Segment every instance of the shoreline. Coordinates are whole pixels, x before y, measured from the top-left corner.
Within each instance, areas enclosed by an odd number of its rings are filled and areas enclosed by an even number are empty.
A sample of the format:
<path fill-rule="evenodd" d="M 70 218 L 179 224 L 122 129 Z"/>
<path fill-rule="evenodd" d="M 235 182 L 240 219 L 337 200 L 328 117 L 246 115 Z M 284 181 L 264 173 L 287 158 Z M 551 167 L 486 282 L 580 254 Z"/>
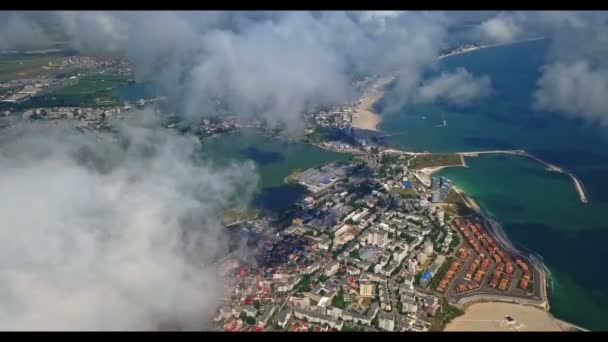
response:
<path fill-rule="evenodd" d="M 455 306 L 462 308 L 466 312 L 467 308 L 474 304 L 482 302 L 491 303 L 508 303 L 540 309 L 554 321 L 564 331 L 571 330 L 590 331 L 575 324 L 560 319 L 553 316 L 550 311 L 550 305 L 548 295 L 548 284 L 550 280 L 550 273 L 540 258 L 530 251 L 523 251 L 515 247 L 509 239 L 499 223 L 490 215 L 484 211 L 478 203 L 463 190 L 456 186 L 452 188 L 463 198 L 465 205 L 474 211 L 484 222 L 490 234 L 506 251 L 520 256 L 534 266 L 539 271 L 540 295 L 541 300 L 514 298 L 489 295 L 483 295 L 462 298 Z M 447 165 L 420 169 L 421 172 L 414 172 L 414 176 L 422 183 L 428 186 L 430 183 L 430 175 L 442 169 L 449 167 L 467 167 L 465 160 L 466 156 L 472 157 L 480 154 L 497 153 L 503 153 L 529 157 L 547 165 L 552 165 L 541 160 L 531 155 L 523 150 L 506 150 L 504 151 L 487 151 L 465 152 L 456 152 L 460 155 L 462 163 L 459 165 Z M 385 150 L 391 153 L 398 153 L 415 156 L 422 153 L 397 150 L 397 149 Z M 335 152 L 349 153 L 355 155 L 352 151 L 337 151 L 319 144 L 311 144 L 320 148 Z M 570 172 L 553 165 L 553 167 L 558 169 L 565 173 Z M 549 171 L 559 171 L 554 168 Z M 291 176 L 297 172 L 292 172 Z"/>
<path fill-rule="evenodd" d="M 399 76 L 398 71 L 377 79 L 369 86 L 366 89 L 357 101 L 357 105 L 353 106 L 352 122 L 352 126 L 359 129 L 374 131 L 381 131 L 378 128 L 382 121 L 381 115 L 373 110 L 373 106 L 383 97 L 387 86 Z M 545 39 L 544 37 L 535 37 L 511 42 L 476 46 L 436 57 L 438 61 L 450 57 L 468 53 L 488 48 L 503 46 Z"/>
<path fill-rule="evenodd" d="M 488 230 L 491 236 L 505 248 L 508 252 L 516 254 L 527 260 L 537 268 L 539 272 L 541 285 L 540 289 L 542 301 L 540 303 L 532 300 L 528 301 L 516 298 L 500 297 L 494 297 L 490 295 L 482 295 L 466 298 L 462 298 L 457 305 L 461 307 L 465 312 L 472 305 L 479 303 L 510 303 L 518 305 L 534 307 L 544 311 L 563 331 L 572 330 L 589 331 L 589 330 L 569 322 L 557 318 L 551 314 L 547 288 L 550 280 L 550 274 L 548 268 L 533 253 L 522 251 L 514 246 L 499 223 L 483 210 L 479 204 L 463 190 L 456 186 L 451 187 L 463 198 L 465 205 L 477 213 L 486 223 L 490 229 Z"/>
<path fill-rule="evenodd" d="M 443 331 L 588 331 L 588 330 L 556 318 L 550 313 L 542 309 L 533 306 L 506 301 L 480 301 L 469 305 L 464 315 L 457 317 L 447 324 Z M 508 314 L 514 321 L 508 323 L 505 317 Z"/>
<path fill-rule="evenodd" d="M 453 188 L 463 199 L 466 206 L 473 210 L 484 222 L 487 227 L 490 234 L 506 251 L 520 256 L 532 264 L 538 270 L 540 278 L 540 294 L 541 300 L 528 300 L 516 298 L 487 295 L 482 295 L 465 298 L 464 303 L 456 303 L 456 305 L 462 308 L 466 311 L 467 307 L 473 304 L 481 302 L 498 303 L 511 303 L 524 306 L 531 306 L 542 310 L 561 327 L 562 330 L 572 330 L 589 331 L 589 330 L 569 322 L 554 317 L 550 312 L 550 305 L 548 295 L 548 284 L 550 281 L 550 272 L 537 255 L 530 251 L 523 251 L 515 247 L 509 239 L 499 223 L 490 215 L 484 211 L 478 203 L 463 190 L 454 185 Z M 547 171 L 553 171 L 567 174 L 574 179 L 575 175 L 569 171 L 562 168 L 546 162 L 538 158 L 524 150 L 493 150 L 487 151 L 454 152 L 460 156 L 461 161 L 461 165 L 447 165 L 425 168 L 413 172 L 414 176 L 425 186 L 430 186 L 430 176 L 434 173 L 442 169 L 449 167 L 468 167 L 464 157 L 476 157 L 482 154 L 508 154 L 521 156 L 531 158 L 547 166 Z M 383 151 L 383 152 L 416 156 L 420 154 L 427 154 L 427 152 L 417 152 L 405 151 L 392 148 Z M 331 150 L 331 149 L 317 145 L 319 147 Z M 348 153 L 352 151 L 340 151 Z M 582 182 L 580 186 L 582 190 Z"/>
<path fill-rule="evenodd" d="M 361 129 L 375 131 L 379 131 L 378 126 L 382 120 L 380 114 L 374 111 L 373 107 L 384 95 L 386 86 L 396 79 L 396 75 L 389 75 L 381 77 L 376 80 L 369 86 L 365 90 L 353 108 L 352 119 L 352 126 Z"/>

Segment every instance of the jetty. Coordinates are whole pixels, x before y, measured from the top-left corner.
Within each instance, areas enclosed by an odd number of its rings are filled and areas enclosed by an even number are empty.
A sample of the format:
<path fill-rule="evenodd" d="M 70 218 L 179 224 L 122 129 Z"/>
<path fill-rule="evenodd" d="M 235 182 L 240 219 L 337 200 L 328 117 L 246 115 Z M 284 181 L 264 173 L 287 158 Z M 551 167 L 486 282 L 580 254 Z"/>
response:
<path fill-rule="evenodd" d="M 464 157 L 477 157 L 483 154 L 504 154 L 521 156 L 530 158 L 546 166 L 547 171 L 562 173 L 570 177 L 581 202 L 584 203 L 588 203 L 588 198 L 582 181 L 571 171 L 548 162 L 522 149 L 515 149 L 511 150 L 493 150 L 477 151 L 453 152 L 461 157 L 462 166 L 468 167 Z M 382 150 L 383 153 L 400 154 L 414 157 L 419 155 L 432 154 L 431 152 L 417 152 L 400 150 L 392 148 L 387 148 Z M 355 154 L 365 154 L 356 150 L 352 150 L 350 151 L 336 151 L 339 152 L 349 152 Z M 438 168 L 430 171 L 430 173 L 437 171 L 442 168 Z M 398 132 L 392 135 L 406 133 L 404 132 Z M 329 150 L 333 150 L 326 147 L 321 147 Z M 457 165 L 448 165 L 452 167 Z"/>
<path fill-rule="evenodd" d="M 395 136 L 403 134 L 407 134 L 407 131 L 399 131 L 401 132 L 386 133 L 388 134 L 379 135 L 378 138 L 382 138 Z"/>
<path fill-rule="evenodd" d="M 457 152 L 459 153 L 456 153 L 464 157 L 476 157 L 482 154 L 506 154 L 524 156 L 532 159 L 546 166 L 546 169 L 549 171 L 561 173 L 565 174 L 570 177 L 574 184 L 577 193 L 582 203 L 588 203 L 588 199 L 582 182 L 574 173 L 568 170 L 550 163 L 524 150 L 492 150 L 490 151 Z"/>

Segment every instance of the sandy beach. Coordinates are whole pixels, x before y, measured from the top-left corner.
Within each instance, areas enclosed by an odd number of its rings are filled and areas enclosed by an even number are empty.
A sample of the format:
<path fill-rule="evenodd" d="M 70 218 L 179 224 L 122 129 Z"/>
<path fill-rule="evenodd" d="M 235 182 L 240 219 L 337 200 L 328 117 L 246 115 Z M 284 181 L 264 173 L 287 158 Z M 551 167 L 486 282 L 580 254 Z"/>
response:
<path fill-rule="evenodd" d="M 358 103 L 353 109 L 352 125 L 357 128 L 369 130 L 378 131 L 377 127 L 382 120 L 380 115 L 373 110 L 373 105 L 384 96 L 385 87 L 397 77 L 396 75 L 382 76 L 376 80 L 364 91 L 363 95 L 359 98 Z M 447 57 L 467 53 L 491 46 L 479 46 L 477 47 L 473 47 L 456 52 L 440 56 L 438 59 L 442 59 Z"/>
<path fill-rule="evenodd" d="M 466 310 L 464 315 L 457 317 L 446 326 L 445 331 L 565 331 L 573 329 L 570 325 L 554 318 L 546 311 L 535 307 L 510 303 L 492 302 L 472 303 Z M 505 318 L 508 314 L 514 321 L 509 324 Z"/>
<path fill-rule="evenodd" d="M 383 76 L 373 82 L 364 92 L 362 96 L 358 99 L 359 104 L 353 107 L 352 126 L 362 129 L 378 131 L 377 127 L 382 120 L 380 115 L 374 111 L 372 107 L 377 101 L 381 99 L 384 94 L 385 87 L 396 78 L 399 74 L 393 74 L 391 75 Z M 533 38 L 507 43 L 477 46 L 464 49 L 463 50 L 439 56 L 438 60 L 456 55 L 463 54 L 486 48 L 503 45 L 514 44 L 526 41 L 542 39 L 545 38 L 540 37 L 538 38 Z"/>
<path fill-rule="evenodd" d="M 357 128 L 377 131 L 377 127 L 381 121 L 380 115 L 373 110 L 373 106 L 377 101 L 381 99 L 384 93 L 384 88 L 395 79 L 394 75 L 381 77 L 373 82 L 364 92 L 362 96 L 360 97 L 359 102 L 353 109 L 353 116 L 352 125 Z"/>
<path fill-rule="evenodd" d="M 377 101 L 381 99 L 384 94 L 385 87 L 396 78 L 396 75 L 382 76 L 376 80 L 364 91 L 363 95 L 359 98 L 358 103 L 353 109 L 352 125 L 357 128 L 369 130 L 378 131 L 377 127 L 382 120 L 380 115 L 373 110 L 373 106 Z M 441 59 L 451 56 L 471 52 L 480 49 L 485 48 L 490 46 L 480 46 L 471 48 L 438 57 Z"/>

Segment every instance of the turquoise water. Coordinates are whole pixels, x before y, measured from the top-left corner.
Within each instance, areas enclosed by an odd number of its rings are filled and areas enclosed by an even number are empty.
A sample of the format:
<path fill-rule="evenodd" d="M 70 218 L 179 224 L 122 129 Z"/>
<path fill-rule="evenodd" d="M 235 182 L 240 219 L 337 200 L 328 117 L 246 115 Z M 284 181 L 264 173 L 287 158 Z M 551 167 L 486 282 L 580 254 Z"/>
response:
<path fill-rule="evenodd" d="M 545 40 L 487 49 L 444 59 L 440 70 L 463 66 L 477 75 L 488 74 L 492 80 L 495 94 L 471 108 L 464 109 L 440 105 L 415 106 L 393 113 L 383 113 L 382 129 L 395 132 L 407 130 L 406 134 L 389 138 L 390 144 L 403 149 L 435 152 L 522 148 L 550 162 L 567 168 L 576 173 L 585 185 L 590 202 L 584 205 L 580 202 L 570 178 L 565 175 L 546 171 L 542 165 L 526 158 L 504 155 L 489 155 L 467 159 L 470 168 L 451 168 L 440 171 L 466 191 L 489 213 L 502 224 L 506 233 L 515 245 L 540 255 L 550 270 L 554 288 L 550 295 L 551 312 L 557 317 L 593 330 L 608 330 L 608 277 L 602 272 L 608 268 L 608 250 L 604 245 L 608 238 L 608 176 L 608 152 L 604 147 L 608 141 L 608 130 L 565 119 L 553 113 L 534 112 L 531 108 L 532 96 L 548 44 Z M 349 156 L 323 150 L 310 145 L 287 142 L 244 133 L 224 135 L 206 140 L 203 145 L 204 151 L 219 161 L 251 159 L 256 163 L 260 177 L 259 191 L 253 201 L 259 208 L 282 209 L 304 194 L 302 187 L 285 185 L 282 180 L 294 169 L 310 167 Z M 444 117 L 449 124 L 445 127 L 436 127 Z M 400 95 L 389 90 L 387 97 Z"/>
<path fill-rule="evenodd" d="M 608 238 L 605 215 L 608 211 L 608 204 L 598 201 L 592 201 L 586 205 L 580 202 L 570 179 L 565 175 L 546 171 L 542 165 L 529 159 L 513 156 L 486 155 L 481 157 L 467 158 L 468 168 L 454 168 L 442 170 L 438 173 L 451 179 L 473 197 L 481 207 L 502 224 L 506 233 L 516 246 L 540 254 L 551 273 L 554 285 L 550 298 L 551 312 L 557 317 L 594 330 L 606 330 L 607 325 L 606 312 L 608 305 L 608 297 L 605 284 L 606 277 L 601 270 L 607 269 L 608 251 L 604 245 Z"/>
<path fill-rule="evenodd" d="M 275 211 L 285 208 L 305 194 L 304 188 L 296 185 L 286 185 L 283 179 L 296 169 L 304 169 L 335 161 L 349 158 L 350 155 L 328 151 L 309 144 L 290 142 L 273 138 L 269 138 L 249 132 L 225 134 L 204 140 L 203 145 L 203 151 L 215 161 L 219 163 L 249 159 L 255 163 L 259 179 L 258 190 L 252 203 L 258 207 Z"/>
<path fill-rule="evenodd" d="M 470 168 L 444 169 L 440 173 L 451 179 L 476 199 L 482 207 L 503 224 L 505 232 L 514 243 L 541 255 L 552 274 L 554 285 L 550 298 L 551 312 L 558 317 L 593 330 L 608 330 L 608 278 L 602 271 L 608 269 L 608 249 L 603 245 L 608 239 L 608 177 L 608 152 L 605 148 L 608 141 L 608 130 L 567 119 L 553 113 L 536 112 L 532 109 L 532 95 L 548 45 L 548 41 L 536 41 L 507 46 L 490 48 L 445 59 L 440 70 L 463 66 L 476 75 L 490 75 L 495 93 L 472 108 L 463 109 L 442 105 L 414 106 L 394 113 L 384 113 L 381 128 L 390 131 L 407 131 L 407 133 L 389 138 L 389 143 L 404 149 L 436 151 L 463 151 L 523 148 L 547 161 L 567 168 L 579 176 L 586 188 L 590 203 L 581 204 L 569 177 L 562 174 L 547 172 L 542 165 L 526 158 L 500 155 L 466 158 Z M 445 127 L 436 127 L 444 117 L 449 124 Z M 387 97 L 400 95 L 389 90 Z"/>

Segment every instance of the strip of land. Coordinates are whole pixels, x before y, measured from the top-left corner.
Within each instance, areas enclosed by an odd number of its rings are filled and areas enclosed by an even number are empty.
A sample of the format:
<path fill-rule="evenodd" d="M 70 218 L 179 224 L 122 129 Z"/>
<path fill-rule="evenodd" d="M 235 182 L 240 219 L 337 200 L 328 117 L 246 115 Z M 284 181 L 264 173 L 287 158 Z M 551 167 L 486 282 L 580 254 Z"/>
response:
<path fill-rule="evenodd" d="M 364 92 L 353 109 L 352 126 L 362 129 L 377 131 L 377 127 L 381 121 L 380 115 L 374 111 L 373 107 L 375 103 L 383 97 L 384 93 L 384 88 L 395 79 L 396 75 L 390 75 L 381 77 L 374 81 Z"/>

